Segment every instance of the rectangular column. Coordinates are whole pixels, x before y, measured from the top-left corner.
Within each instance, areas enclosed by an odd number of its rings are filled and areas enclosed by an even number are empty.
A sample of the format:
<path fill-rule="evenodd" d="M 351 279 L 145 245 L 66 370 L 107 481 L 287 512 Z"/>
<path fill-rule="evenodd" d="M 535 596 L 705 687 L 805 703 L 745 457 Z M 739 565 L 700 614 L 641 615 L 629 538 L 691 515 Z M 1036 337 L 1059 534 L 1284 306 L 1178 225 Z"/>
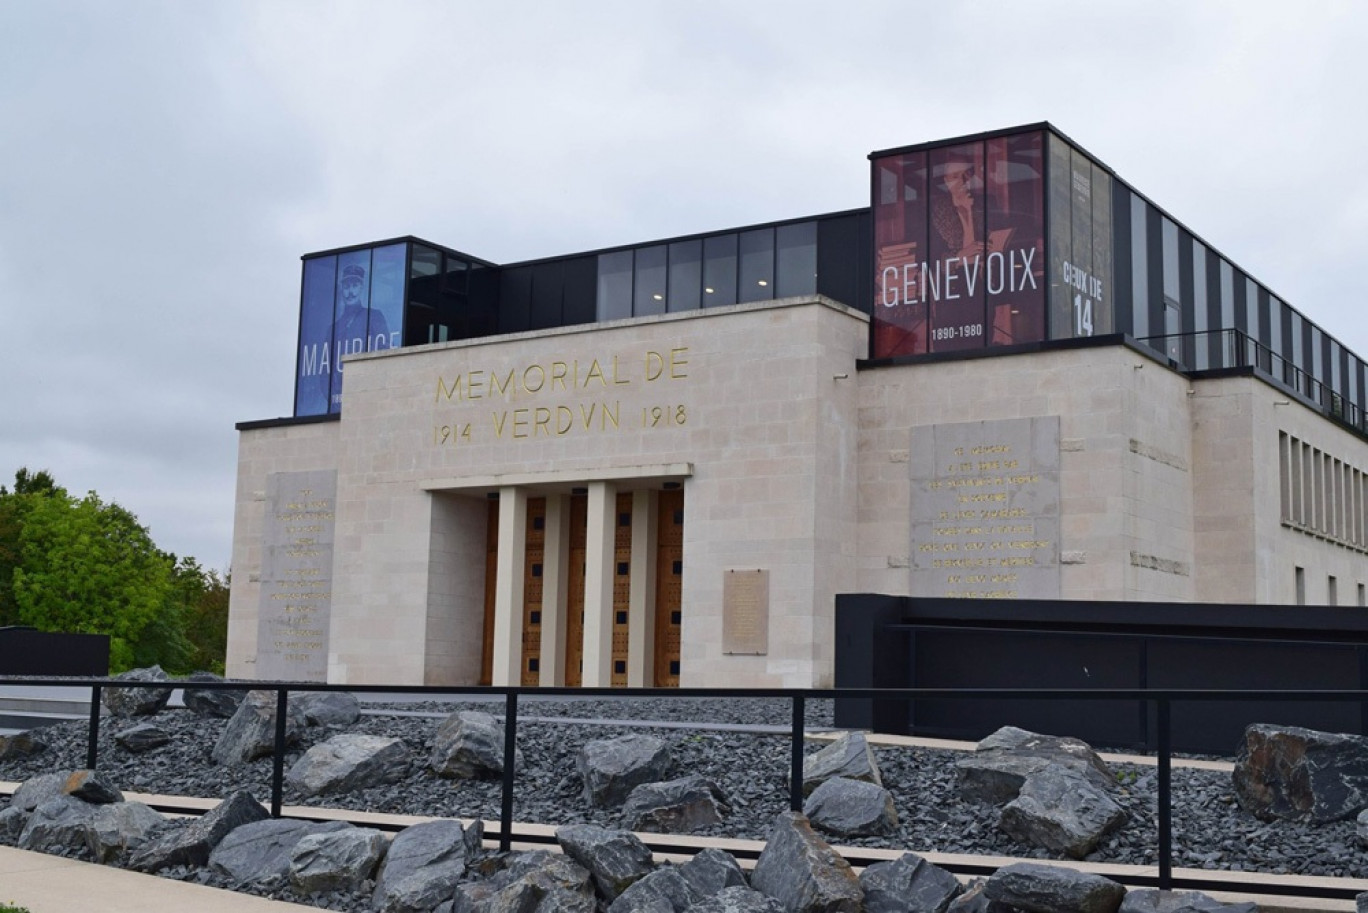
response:
<path fill-rule="evenodd" d="M 570 498 L 564 495 L 549 495 L 546 499 L 541 617 L 540 686 L 563 686 L 565 682 L 565 663 L 568 595 L 570 522 Z"/>
<path fill-rule="evenodd" d="M 588 487 L 583 644 L 583 667 L 582 686 L 587 687 L 607 687 L 611 685 L 615 515 L 616 511 L 616 486 L 611 482 L 593 482 Z"/>
<path fill-rule="evenodd" d="M 526 540 L 527 495 L 525 490 L 514 487 L 504 487 L 499 492 L 498 544 L 492 675 L 493 686 L 516 686 L 521 684 L 522 642 Z"/>
<path fill-rule="evenodd" d="M 655 616 L 658 495 L 655 490 L 637 490 L 632 493 L 632 535 L 630 567 L 628 685 L 632 687 L 649 687 L 654 684 L 655 640 Z"/>

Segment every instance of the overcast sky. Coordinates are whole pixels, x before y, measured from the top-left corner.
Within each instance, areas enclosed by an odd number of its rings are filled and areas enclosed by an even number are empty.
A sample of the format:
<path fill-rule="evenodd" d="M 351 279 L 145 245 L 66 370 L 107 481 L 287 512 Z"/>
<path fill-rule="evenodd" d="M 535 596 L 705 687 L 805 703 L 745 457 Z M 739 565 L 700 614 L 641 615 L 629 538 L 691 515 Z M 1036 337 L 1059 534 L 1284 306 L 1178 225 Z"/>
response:
<path fill-rule="evenodd" d="M 230 558 L 238 422 L 290 414 L 301 253 L 411 233 L 499 263 L 868 205 L 868 152 L 1047 119 L 1189 227 L 1361 355 L 1368 355 L 1362 281 L 1368 244 L 1368 116 L 1368 3 L 1224 2 L 754 2 L 453 2 L 195 2 L 0 0 L 0 481 L 22 466 L 47 469 L 73 493 L 93 490 L 137 513 L 161 547 L 225 570 Z"/>

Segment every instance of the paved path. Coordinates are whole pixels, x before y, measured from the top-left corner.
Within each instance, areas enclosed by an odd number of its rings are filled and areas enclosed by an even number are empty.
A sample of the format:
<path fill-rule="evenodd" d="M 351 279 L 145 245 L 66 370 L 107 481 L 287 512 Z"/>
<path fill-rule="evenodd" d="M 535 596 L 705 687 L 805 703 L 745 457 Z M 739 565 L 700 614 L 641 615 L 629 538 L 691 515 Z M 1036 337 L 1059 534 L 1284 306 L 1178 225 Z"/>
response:
<path fill-rule="evenodd" d="M 25 907 L 32 913 L 71 913 L 94 910 L 104 913 L 284 913 L 310 911 L 317 913 L 316 907 L 273 901 L 253 896 L 40 853 L 0 846 L 0 901 Z"/>

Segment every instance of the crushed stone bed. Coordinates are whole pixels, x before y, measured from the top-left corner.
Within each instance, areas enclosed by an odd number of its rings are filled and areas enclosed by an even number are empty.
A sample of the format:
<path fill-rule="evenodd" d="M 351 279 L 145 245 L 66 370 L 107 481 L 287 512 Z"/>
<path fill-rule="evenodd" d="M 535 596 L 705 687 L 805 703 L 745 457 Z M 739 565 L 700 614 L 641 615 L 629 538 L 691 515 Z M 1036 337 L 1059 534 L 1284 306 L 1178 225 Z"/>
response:
<path fill-rule="evenodd" d="M 580 719 L 702 722 L 755 726 L 788 726 L 791 711 L 788 701 L 768 699 L 523 700 L 519 704 L 519 745 L 525 761 L 518 775 L 513 813 L 516 820 L 551 824 L 592 823 L 608 827 L 626 827 L 616 810 L 592 808 L 585 799 L 575 765 L 576 752 L 588 741 L 644 731 L 664 740 L 674 752 L 677 775 L 697 773 L 717 783 L 734 810 L 724 822 L 696 834 L 765 840 L 775 816 L 788 808 L 789 737 L 780 734 L 614 725 L 581 726 L 525 720 L 528 716 Z M 1321 826 L 1259 821 L 1238 807 L 1228 773 L 1175 767 L 1173 771 L 1175 867 L 1368 878 L 1368 853 L 1358 845 L 1352 819 Z M 183 709 L 168 709 L 151 718 L 102 720 L 98 767 L 124 790 L 214 798 L 243 787 L 269 805 L 272 763 L 269 758 L 234 767 L 219 766 L 209 755 L 226 720 L 205 718 Z M 842 845 L 1048 859 L 1047 852 L 1014 841 L 996 831 L 997 807 L 964 802 L 956 795 L 953 762 L 962 752 L 924 747 L 875 747 L 877 762 L 897 809 L 900 827 L 892 837 L 832 839 Z M 348 730 L 403 739 L 413 760 L 406 778 L 395 784 L 371 787 L 342 796 L 306 798 L 285 785 L 285 804 L 415 815 L 499 819 L 500 781 L 445 780 L 424 766 L 440 720 L 415 714 L 477 709 L 501 715 L 504 702 L 362 704 L 367 713 Z M 1128 824 L 1101 844 L 1088 861 L 1157 865 L 1156 772 L 1152 765 L 1112 765 L 1119 778 L 1114 797 L 1132 816 Z M 37 774 L 85 766 L 87 725 L 66 723 L 40 730 L 50 749 L 31 759 L 0 763 L 0 779 L 20 781 Z M 139 722 L 152 722 L 172 736 L 170 744 L 143 754 L 132 754 L 115 743 L 114 734 Z M 300 898 L 285 890 L 272 896 L 337 910 L 369 910 L 368 895 Z M 808 726 L 819 730 L 831 726 L 831 701 L 808 701 Z M 309 728 L 302 746 L 287 757 L 287 769 L 307 749 L 342 730 Z M 206 870 L 181 868 L 162 874 L 227 887 Z M 406 713 L 386 716 L 386 707 Z"/>

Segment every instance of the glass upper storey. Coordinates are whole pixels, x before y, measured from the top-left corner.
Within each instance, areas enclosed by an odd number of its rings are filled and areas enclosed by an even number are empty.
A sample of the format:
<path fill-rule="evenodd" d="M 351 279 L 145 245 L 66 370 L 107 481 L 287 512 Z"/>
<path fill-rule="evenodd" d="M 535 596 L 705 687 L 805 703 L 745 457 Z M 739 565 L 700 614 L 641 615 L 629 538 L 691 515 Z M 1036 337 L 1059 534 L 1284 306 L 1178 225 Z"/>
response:
<path fill-rule="evenodd" d="M 1047 123 L 872 153 L 870 207 L 503 266 L 411 237 L 304 256 L 294 415 L 311 416 L 340 411 L 344 357 L 353 353 L 714 307 L 784 297 L 821 294 L 871 314 L 871 357 L 878 363 L 997 354 L 1079 337 L 1126 334 L 1186 371 L 1249 367 L 1335 419 L 1364 432 L 1368 377 L 1361 359 Z"/>

